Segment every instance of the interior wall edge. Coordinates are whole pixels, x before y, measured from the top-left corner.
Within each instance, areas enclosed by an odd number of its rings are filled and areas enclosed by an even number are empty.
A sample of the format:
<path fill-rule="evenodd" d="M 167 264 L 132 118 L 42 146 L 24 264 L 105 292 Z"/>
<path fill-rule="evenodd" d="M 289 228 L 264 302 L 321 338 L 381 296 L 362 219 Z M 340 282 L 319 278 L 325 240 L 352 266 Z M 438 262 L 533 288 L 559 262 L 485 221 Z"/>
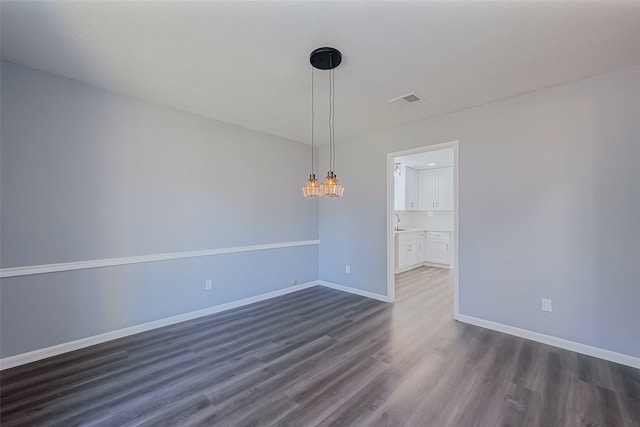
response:
<path fill-rule="evenodd" d="M 318 283 L 322 286 L 334 289 L 353 294 L 377 300 L 385 302 L 392 302 L 387 295 L 385 295 L 347 286 L 342 285 L 335 283 L 322 280 L 318 280 Z"/>

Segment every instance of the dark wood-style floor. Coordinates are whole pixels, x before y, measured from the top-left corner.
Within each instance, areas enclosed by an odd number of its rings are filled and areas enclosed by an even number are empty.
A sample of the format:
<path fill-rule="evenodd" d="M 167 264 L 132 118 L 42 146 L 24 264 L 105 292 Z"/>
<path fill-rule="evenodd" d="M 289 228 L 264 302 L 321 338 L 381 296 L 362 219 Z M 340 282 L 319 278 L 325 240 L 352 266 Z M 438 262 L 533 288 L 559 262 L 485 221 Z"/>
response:
<path fill-rule="evenodd" d="M 300 426 L 433 426 L 437 427 L 500 426 L 640 426 L 640 371 L 601 360 L 457 322 L 452 320 L 453 290 L 451 271 L 433 268 L 420 268 L 397 276 L 397 302 L 388 304 L 325 288 L 316 287 L 246 307 L 151 331 L 4 371 L 1 375 L 1 421 L 3 426 L 78 425 L 105 426 L 145 425 Z"/>

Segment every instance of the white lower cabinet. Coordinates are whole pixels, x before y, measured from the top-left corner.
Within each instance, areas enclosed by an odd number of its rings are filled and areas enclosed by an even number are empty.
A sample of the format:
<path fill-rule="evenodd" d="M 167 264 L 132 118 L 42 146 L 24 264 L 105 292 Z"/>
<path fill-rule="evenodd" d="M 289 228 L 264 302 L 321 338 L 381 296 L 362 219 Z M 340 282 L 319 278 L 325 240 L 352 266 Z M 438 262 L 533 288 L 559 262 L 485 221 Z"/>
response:
<path fill-rule="evenodd" d="M 410 248 L 408 242 L 400 242 L 398 236 L 396 246 L 397 250 L 396 257 L 396 270 L 405 268 L 410 265 L 409 260 L 409 256 Z"/>
<path fill-rule="evenodd" d="M 416 247 L 416 262 L 419 263 L 424 263 L 426 259 L 426 243 L 425 234 L 423 231 L 420 236 L 419 234 L 415 241 Z"/>
<path fill-rule="evenodd" d="M 397 239 L 396 268 L 398 270 L 402 270 L 425 262 L 426 248 L 426 242 L 425 238 L 426 234 L 424 231 L 416 231 L 414 232 L 403 232 L 398 234 Z"/>
<path fill-rule="evenodd" d="M 398 233 L 395 238 L 396 260 L 396 272 L 402 271 L 426 264 L 434 264 L 438 266 L 452 267 L 452 253 L 451 242 L 452 233 L 448 232 L 420 231 L 407 231 Z"/>
<path fill-rule="evenodd" d="M 426 262 L 433 263 L 444 264 L 448 265 L 451 263 L 450 248 L 450 232 L 426 232 Z"/>

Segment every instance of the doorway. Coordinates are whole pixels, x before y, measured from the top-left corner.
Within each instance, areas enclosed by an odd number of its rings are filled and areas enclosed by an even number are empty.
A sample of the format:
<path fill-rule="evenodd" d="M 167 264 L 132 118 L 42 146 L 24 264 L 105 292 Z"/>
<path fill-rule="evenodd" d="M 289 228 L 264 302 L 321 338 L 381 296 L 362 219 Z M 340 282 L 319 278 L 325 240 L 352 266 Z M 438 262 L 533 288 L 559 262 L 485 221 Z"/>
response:
<path fill-rule="evenodd" d="M 396 299 L 396 279 L 418 274 L 427 277 L 436 273 L 441 277 L 446 268 L 453 274 L 453 308 L 454 318 L 458 317 L 458 242 L 459 238 L 458 211 L 458 140 L 399 152 L 388 153 L 387 158 L 387 295 L 390 302 Z"/>

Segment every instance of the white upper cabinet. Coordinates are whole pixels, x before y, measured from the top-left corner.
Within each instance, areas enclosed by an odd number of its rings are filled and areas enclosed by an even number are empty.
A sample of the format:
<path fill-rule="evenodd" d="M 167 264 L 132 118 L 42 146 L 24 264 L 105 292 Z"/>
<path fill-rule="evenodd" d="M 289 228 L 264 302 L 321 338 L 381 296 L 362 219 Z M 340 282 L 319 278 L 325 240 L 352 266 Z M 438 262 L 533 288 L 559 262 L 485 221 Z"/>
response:
<path fill-rule="evenodd" d="M 405 167 L 400 167 L 398 171 L 394 173 L 394 210 L 405 210 L 406 189 L 406 185 L 405 176 L 406 176 Z"/>
<path fill-rule="evenodd" d="M 437 169 L 438 173 L 438 195 L 437 208 L 440 210 L 454 210 L 453 183 L 453 167 L 447 167 L 445 168 Z"/>
<path fill-rule="evenodd" d="M 428 170 L 421 170 L 419 173 L 419 202 L 420 210 L 436 210 L 436 203 L 438 199 L 438 176 L 437 169 L 430 169 Z"/>
<path fill-rule="evenodd" d="M 448 167 L 423 170 L 419 171 L 409 167 L 401 167 L 399 173 L 394 174 L 394 210 L 423 210 L 427 211 L 444 210 L 453 210 L 453 167 Z"/>
<path fill-rule="evenodd" d="M 394 174 L 394 210 L 419 210 L 419 178 L 417 170 L 407 167 L 401 167 L 399 173 Z"/>
<path fill-rule="evenodd" d="M 405 210 L 419 210 L 419 174 L 417 170 L 407 167 L 406 170 L 406 187 Z"/>
<path fill-rule="evenodd" d="M 420 210 L 453 210 L 453 167 L 442 168 L 423 170 L 419 172 L 419 202 Z"/>

